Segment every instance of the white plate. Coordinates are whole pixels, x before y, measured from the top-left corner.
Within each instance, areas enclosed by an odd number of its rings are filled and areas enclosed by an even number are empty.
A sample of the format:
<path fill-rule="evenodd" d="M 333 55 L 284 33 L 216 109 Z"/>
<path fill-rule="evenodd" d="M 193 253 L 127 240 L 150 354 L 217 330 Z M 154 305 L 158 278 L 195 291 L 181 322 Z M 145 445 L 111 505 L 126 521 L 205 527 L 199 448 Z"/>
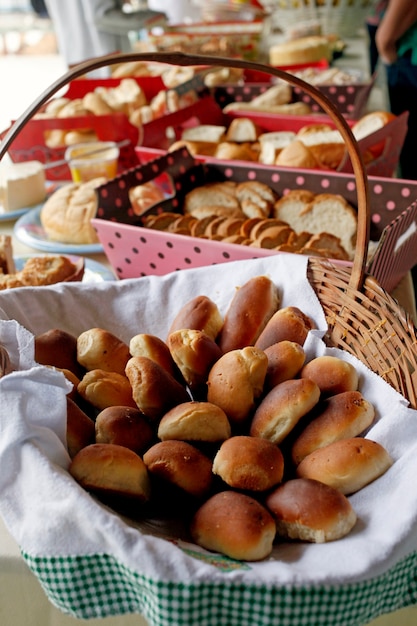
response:
<path fill-rule="evenodd" d="M 66 254 L 79 254 L 79 255 L 100 253 L 104 250 L 100 243 L 79 245 L 75 244 L 67 244 L 50 240 L 44 230 L 40 220 L 40 216 L 42 205 L 28 212 L 19 218 L 14 227 L 14 234 L 19 241 L 35 249 L 53 253 Z"/>
<path fill-rule="evenodd" d="M 113 272 L 102 264 L 91 259 L 85 258 L 85 267 L 82 282 L 87 283 L 97 283 L 107 281 L 116 280 Z M 15 264 L 17 272 L 21 270 L 28 259 L 41 255 L 28 255 L 26 256 L 22 256 L 14 257 Z M 77 263 L 80 257 L 72 255 L 66 255 L 73 263 Z"/>

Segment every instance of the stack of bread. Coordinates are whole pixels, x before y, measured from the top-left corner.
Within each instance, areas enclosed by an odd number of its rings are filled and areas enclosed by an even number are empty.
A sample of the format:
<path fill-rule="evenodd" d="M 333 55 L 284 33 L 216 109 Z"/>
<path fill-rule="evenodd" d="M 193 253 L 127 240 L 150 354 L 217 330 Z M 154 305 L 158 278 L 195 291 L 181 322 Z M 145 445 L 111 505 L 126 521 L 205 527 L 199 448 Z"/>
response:
<path fill-rule="evenodd" d="M 183 206 L 183 213 L 168 212 L 145 216 L 143 222 L 145 227 L 178 234 L 279 251 L 291 252 L 342 260 L 353 259 L 357 228 L 357 211 L 339 194 L 320 193 L 316 194 L 306 189 L 291 190 L 281 197 L 267 185 L 258 181 L 233 182 L 226 181 L 206 184 L 195 188 L 186 194 Z"/>
<path fill-rule="evenodd" d="M 67 440 L 71 461 L 68 471 L 80 485 L 116 510 L 122 505 L 125 514 L 130 501 L 135 514 L 172 516 L 172 502 L 186 526 L 188 539 L 209 550 L 220 552 L 234 559 L 254 561 L 270 557 L 275 541 L 290 539 L 320 543 L 341 539 L 356 526 L 356 513 L 347 497 L 385 474 L 393 462 L 389 452 L 379 443 L 363 436 L 376 419 L 375 407 L 360 392 L 361 381 L 355 367 L 340 356 L 319 356 L 308 359 L 303 345 L 315 322 L 295 306 L 282 306 L 278 286 L 265 275 L 257 275 L 238 287 L 224 315 L 208 295 L 194 296 L 173 315 L 165 339 L 139 331 L 127 344 L 104 328 L 90 328 L 75 336 L 54 328 L 35 337 L 35 359 L 40 363 L 61 369 L 74 386 L 67 400 Z"/>
<path fill-rule="evenodd" d="M 149 100 L 138 82 L 133 78 L 122 78 L 118 86 L 112 87 L 102 85 L 87 93 L 82 97 L 71 99 L 64 96 L 55 98 L 49 101 L 41 112 L 37 113 L 35 117 L 39 119 L 57 118 L 62 119 L 83 116 L 99 116 L 123 113 L 133 126 L 139 127 L 166 114 L 174 112 L 188 105 L 196 99 L 196 93 L 191 91 L 181 96 L 173 89 L 162 90 Z M 48 147 L 53 148 L 67 146 L 86 141 L 95 141 L 99 138 L 93 129 L 54 129 L 46 132 L 45 142 Z"/>

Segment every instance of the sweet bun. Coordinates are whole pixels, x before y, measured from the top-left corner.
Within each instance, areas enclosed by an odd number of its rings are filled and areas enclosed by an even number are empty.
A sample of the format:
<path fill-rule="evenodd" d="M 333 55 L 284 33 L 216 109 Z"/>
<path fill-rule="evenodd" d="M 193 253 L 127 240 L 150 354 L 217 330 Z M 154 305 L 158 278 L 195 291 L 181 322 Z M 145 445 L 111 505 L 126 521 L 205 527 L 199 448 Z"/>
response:
<path fill-rule="evenodd" d="M 303 416 L 310 412 L 320 399 L 320 391 L 315 382 L 308 379 L 291 379 L 276 385 L 262 400 L 255 412 L 250 427 L 250 436 L 261 437 L 269 440 L 276 444 L 281 443 L 294 428 Z"/>
<path fill-rule="evenodd" d="M 277 310 L 270 319 L 256 341 L 255 346 L 263 350 L 279 342 L 286 341 L 295 342 L 303 346 L 309 331 L 315 328 L 313 320 L 297 307 L 289 306 Z"/>
<path fill-rule="evenodd" d="M 189 495 L 198 498 L 205 497 L 210 490 L 213 482 L 212 461 L 193 445 L 185 441 L 167 440 L 155 444 L 144 453 L 143 460 L 151 475 L 166 483 L 175 486 Z"/>
<path fill-rule="evenodd" d="M 373 422 L 375 418 L 375 408 L 359 391 L 349 391 L 332 396 L 320 403 L 317 407 L 317 413 L 303 429 L 292 444 L 292 458 L 294 463 L 298 464 L 308 455 L 317 449 L 339 440 L 358 436 L 366 430 Z"/>
<path fill-rule="evenodd" d="M 297 477 L 314 479 L 331 486 L 346 495 L 353 494 L 375 480 L 387 471 L 393 465 L 393 460 L 386 449 L 380 444 L 369 439 L 358 437 L 354 437 L 337 441 L 319 449 L 306 456 L 297 467 Z"/>
<path fill-rule="evenodd" d="M 40 213 L 40 221 L 49 239 L 63 243 L 84 244 L 98 243 L 97 234 L 91 223 L 91 219 L 96 216 L 98 204 L 96 188 L 106 182 L 106 178 L 96 178 L 87 182 L 81 183 L 68 183 L 58 188 L 45 202 Z"/>
<path fill-rule="evenodd" d="M 182 306 L 172 321 L 168 332 L 168 336 L 177 330 L 186 329 L 192 329 L 202 331 L 214 340 L 216 339 L 223 325 L 223 318 L 215 302 L 205 295 L 199 295 L 192 299 Z"/>
<path fill-rule="evenodd" d="M 131 338 L 129 344 L 129 352 L 132 357 L 145 357 L 149 358 L 157 363 L 167 371 L 171 376 L 176 377 L 178 373 L 176 366 L 169 349 L 168 345 L 161 339 L 155 335 L 143 333 L 139 333 Z"/>
<path fill-rule="evenodd" d="M 152 442 L 155 436 L 152 428 L 144 416 L 139 409 L 127 406 L 110 406 L 98 413 L 95 420 L 95 439 L 96 443 L 111 443 L 121 445 L 130 449 L 140 455 Z"/>
<path fill-rule="evenodd" d="M 58 328 L 54 328 L 39 334 L 35 336 L 34 342 L 35 350 L 35 359 L 37 363 L 44 365 L 48 365 L 71 371 L 79 378 L 83 375 L 84 369 L 77 359 L 77 337 L 68 332 Z"/>
<path fill-rule="evenodd" d="M 105 444 L 95 443 L 83 448 L 73 459 L 69 467 L 69 472 L 78 483 L 85 489 L 93 492 L 100 496 L 114 496 L 138 500 L 144 502 L 148 501 L 150 497 L 150 482 L 146 466 L 142 460 L 137 454 L 125 447 L 114 444 Z"/>
<path fill-rule="evenodd" d="M 214 495 L 199 508 L 192 519 L 190 530 L 193 541 L 198 545 L 210 551 L 221 553 L 233 559 L 245 561 L 259 561 L 269 556 L 272 550 L 276 532 L 275 523 L 271 515 L 263 505 L 253 498 L 247 495 L 232 491 L 224 491 Z"/>
<path fill-rule="evenodd" d="M 277 287 L 267 276 L 260 275 L 250 279 L 237 289 L 230 303 L 225 315 L 223 325 L 218 340 L 220 347 L 224 353 L 248 346 L 253 346 L 264 329 L 270 319 L 278 309 L 280 299 Z"/>
<path fill-rule="evenodd" d="M 172 439 L 189 441 L 220 442 L 228 439 L 231 435 L 231 427 L 228 419 L 224 411 L 218 406 L 208 402 L 189 401 L 176 406 L 166 413 L 162 418 L 158 427 L 158 438 L 162 441 Z"/>
<path fill-rule="evenodd" d="M 80 364 L 88 370 L 99 369 L 111 372 L 116 372 L 120 374 L 124 374 L 126 365 L 130 357 L 129 346 L 109 331 L 101 328 L 90 328 L 79 335 L 77 339 L 77 359 Z"/>
<path fill-rule="evenodd" d="M 249 491 L 265 491 L 272 488 L 282 481 L 284 470 L 284 459 L 281 450 L 273 443 L 265 439 L 241 435 L 231 437 L 223 442 L 213 460 L 213 473 L 219 476 L 226 484 L 235 489 Z"/>
<path fill-rule="evenodd" d="M 268 359 L 268 364 L 265 382 L 265 387 L 268 391 L 283 381 L 295 378 L 305 363 L 306 355 L 302 346 L 296 342 L 287 340 L 283 340 L 264 349 L 264 351 Z"/>
<path fill-rule="evenodd" d="M 133 397 L 138 408 L 153 422 L 160 420 L 165 413 L 178 404 L 189 401 L 190 397 L 185 387 L 156 362 L 146 357 L 132 357 L 127 363 L 125 372 L 132 388 Z"/>
<path fill-rule="evenodd" d="M 315 381 L 318 385 L 321 391 L 322 395 L 327 396 L 338 394 L 347 391 L 354 391 L 358 389 L 359 379 L 357 370 L 351 363 L 338 357 L 327 355 L 322 355 L 311 360 L 303 366 L 300 375 L 303 378 L 308 378 Z"/>
<path fill-rule="evenodd" d="M 266 505 L 276 521 L 277 533 L 281 537 L 316 543 L 322 543 L 339 539 L 348 534 L 354 526 L 357 520 L 356 514 L 347 497 L 337 490 L 316 480 L 304 478 L 295 478 L 282 483 L 271 492 L 266 499 Z"/>
<path fill-rule="evenodd" d="M 222 408 L 228 417 L 232 425 L 240 425 L 246 421 L 255 407 L 256 401 L 262 394 L 267 367 L 267 358 L 264 352 L 251 346 L 241 349 L 228 352 L 217 361 L 209 372 L 207 400 L 212 403 Z"/>
<path fill-rule="evenodd" d="M 86 373 L 80 381 L 77 388 L 79 395 L 87 402 L 98 410 L 103 410 L 109 406 L 120 405 L 136 408 L 136 404 L 132 396 L 132 388 L 127 378 L 116 372 L 110 372 L 99 369 L 95 369 Z"/>
<path fill-rule="evenodd" d="M 67 425 L 66 436 L 68 452 L 72 459 L 83 447 L 95 442 L 95 429 L 94 422 L 72 399 L 67 396 Z"/>
<path fill-rule="evenodd" d="M 207 393 L 207 380 L 210 369 L 214 364 L 223 354 L 221 349 L 216 342 L 202 331 L 191 329 L 182 329 L 174 332 L 169 335 L 167 342 L 172 357 L 194 397 L 203 398 Z"/>

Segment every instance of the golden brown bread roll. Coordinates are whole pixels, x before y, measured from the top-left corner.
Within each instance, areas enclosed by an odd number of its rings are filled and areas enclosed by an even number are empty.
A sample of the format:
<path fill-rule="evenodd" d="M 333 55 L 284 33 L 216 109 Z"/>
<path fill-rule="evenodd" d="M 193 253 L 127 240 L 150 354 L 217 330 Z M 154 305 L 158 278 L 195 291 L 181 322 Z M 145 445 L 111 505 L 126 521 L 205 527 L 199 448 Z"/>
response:
<path fill-rule="evenodd" d="M 129 346 L 109 331 L 101 328 L 90 328 L 79 335 L 77 339 L 77 359 L 80 364 L 88 370 L 99 369 L 111 372 L 116 372 L 120 374 L 124 374 L 126 365 L 130 357 Z"/>
<path fill-rule="evenodd" d="M 373 405 L 365 399 L 359 391 L 347 391 L 330 397 L 322 402 L 316 407 L 317 413 L 313 412 L 313 416 L 310 422 L 305 426 L 292 444 L 292 459 L 295 464 L 300 463 L 304 457 L 317 449 L 339 440 L 358 436 L 362 433 L 373 423 L 375 416 L 375 410 Z"/>
<path fill-rule="evenodd" d="M 129 344 L 129 351 L 131 356 L 134 357 L 144 356 L 156 362 L 168 372 L 171 376 L 176 377 L 178 374 L 175 363 L 170 352 L 168 345 L 161 339 L 155 335 L 143 333 L 139 333 L 131 338 Z"/>
<path fill-rule="evenodd" d="M 268 496 L 266 500 L 266 505 L 276 521 L 277 534 L 285 538 L 317 543 L 322 543 L 339 539 L 348 534 L 354 526 L 357 519 L 356 514 L 347 498 L 337 490 L 316 480 L 301 478 L 297 478 L 286 481 L 274 489 Z"/>
<path fill-rule="evenodd" d="M 286 167 L 306 169 L 320 169 L 320 165 L 312 151 L 312 150 L 299 140 L 294 140 L 288 145 L 284 147 L 278 154 L 275 161 L 275 165 Z"/>
<path fill-rule="evenodd" d="M 151 444 L 155 434 L 152 428 L 144 416 L 139 409 L 127 406 L 110 406 L 98 413 L 95 420 L 95 439 L 96 443 L 111 443 L 121 445 L 130 449 L 140 455 Z"/>
<path fill-rule="evenodd" d="M 273 443 L 265 439 L 242 435 L 237 435 L 229 438 L 223 442 L 213 460 L 213 473 L 219 476 L 226 484 L 235 489 L 249 491 L 265 491 L 272 488 L 282 481 L 284 470 L 284 459 L 281 450 Z"/>
<path fill-rule="evenodd" d="M 172 439 L 190 441 L 195 441 L 216 442 L 223 441 L 231 436 L 231 426 L 225 413 L 220 407 L 208 402 L 203 402 L 192 401 L 180 404 L 174 407 L 163 416 L 159 424 L 158 431 L 158 436 L 161 441 Z"/>
<path fill-rule="evenodd" d="M 72 399 L 67 396 L 67 427 L 66 434 L 68 453 L 72 459 L 82 448 L 94 442 L 95 436 L 95 429 L 94 422 Z"/>
<path fill-rule="evenodd" d="M 77 388 L 78 392 L 83 399 L 97 409 L 102 410 L 109 406 L 120 405 L 130 406 L 136 408 L 136 404 L 132 396 L 132 388 L 127 378 L 123 375 L 116 372 L 110 372 L 99 369 L 95 369 L 86 373 L 80 381 Z"/>
<path fill-rule="evenodd" d="M 202 331 L 214 340 L 216 339 L 223 325 L 223 318 L 215 302 L 205 295 L 199 295 L 187 302 L 178 312 L 172 321 L 168 332 L 168 336 L 177 330 L 186 329 L 193 329 Z"/>
<path fill-rule="evenodd" d="M 218 340 L 220 347 L 224 353 L 249 346 L 254 345 L 268 322 L 279 306 L 280 299 L 277 287 L 267 276 L 260 275 L 252 278 L 238 288 L 231 301 L 225 315 L 223 325 Z"/>
<path fill-rule="evenodd" d="M 287 340 L 283 340 L 268 347 L 264 351 L 268 360 L 268 364 L 265 382 L 265 389 L 269 391 L 276 385 L 286 380 L 295 378 L 305 363 L 306 355 L 302 346 L 296 342 Z"/>
<path fill-rule="evenodd" d="M 177 487 L 193 497 L 200 498 L 206 495 L 211 489 L 213 480 L 211 460 L 194 446 L 187 442 L 171 440 L 167 440 L 155 444 L 144 453 L 143 460 L 150 474 Z"/>
<path fill-rule="evenodd" d="M 167 341 L 172 357 L 195 399 L 201 399 L 207 396 L 207 383 L 208 375 L 212 366 L 222 355 L 222 351 L 216 342 L 210 337 L 202 331 L 191 329 L 181 329 L 170 334 Z"/>
<path fill-rule="evenodd" d="M 222 408 L 228 417 L 232 425 L 240 425 L 247 420 L 254 408 L 257 400 L 262 394 L 267 367 L 267 358 L 264 352 L 252 346 L 249 346 L 240 350 L 234 350 L 226 353 L 217 361 L 209 372 L 207 400 L 212 403 Z"/>
<path fill-rule="evenodd" d="M 276 532 L 275 523 L 270 513 L 255 499 L 247 495 L 232 491 L 224 491 L 214 495 L 203 504 L 194 515 L 190 527 L 191 536 L 196 544 L 208 550 L 221 553 L 233 559 L 245 561 L 256 561 L 264 559 L 271 554 Z"/>
<path fill-rule="evenodd" d="M 77 337 L 70 333 L 61 329 L 54 328 L 37 335 L 35 335 L 35 359 L 38 364 L 54 366 L 61 369 L 71 370 L 79 379 L 83 375 L 84 369 L 77 359 Z"/>
<path fill-rule="evenodd" d="M 262 437 L 271 441 L 276 444 L 280 444 L 294 428 L 303 416 L 307 414 L 318 403 L 320 396 L 320 391 L 316 383 L 308 379 L 291 379 L 278 384 L 265 396 L 255 411 L 250 427 L 250 435 L 256 437 Z"/>
<path fill-rule="evenodd" d="M 359 382 L 358 374 L 355 367 L 349 362 L 335 356 L 323 355 L 313 359 L 303 366 L 299 376 L 305 378 L 309 378 L 317 383 L 321 391 L 322 395 L 326 396 L 338 394 L 347 391 L 353 391 L 357 390 Z"/>
<path fill-rule="evenodd" d="M 133 396 L 137 406 L 152 422 L 160 420 L 165 413 L 178 404 L 189 401 L 190 397 L 184 386 L 180 383 L 156 362 L 146 357 L 132 357 L 127 363 L 125 372 L 132 388 Z"/>
<path fill-rule="evenodd" d="M 277 310 L 268 322 L 255 343 L 256 346 L 263 350 L 276 343 L 286 340 L 299 343 L 302 347 L 309 331 L 315 327 L 312 319 L 297 307 L 289 306 Z"/>
<path fill-rule="evenodd" d="M 115 496 L 145 502 L 149 500 L 151 488 L 147 469 L 142 459 L 130 449 L 114 444 L 103 444 L 95 443 L 81 449 L 73 459 L 69 467 L 69 472 L 80 485 L 85 489 L 93 492 L 100 496 Z"/>
<path fill-rule="evenodd" d="M 314 451 L 303 459 L 297 468 L 297 477 L 314 479 L 331 486 L 346 495 L 354 493 L 372 482 L 385 473 L 393 465 L 393 460 L 386 449 L 380 444 L 369 439 L 358 437 L 354 437 L 334 442 Z"/>

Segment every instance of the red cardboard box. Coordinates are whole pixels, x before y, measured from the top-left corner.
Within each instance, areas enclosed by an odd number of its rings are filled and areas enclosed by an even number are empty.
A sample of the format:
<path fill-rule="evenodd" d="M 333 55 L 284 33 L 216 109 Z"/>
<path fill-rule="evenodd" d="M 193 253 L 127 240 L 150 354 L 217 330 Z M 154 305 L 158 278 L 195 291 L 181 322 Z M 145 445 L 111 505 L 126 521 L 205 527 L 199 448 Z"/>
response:
<path fill-rule="evenodd" d="M 153 180 L 161 180 L 166 190 L 166 200 L 148 210 L 147 214 L 168 211 L 179 212 L 184 195 L 191 189 L 214 180 L 258 180 L 270 186 L 281 196 L 289 189 L 305 188 L 317 193 L 338 193 L 356 207 L 356 183 L 354 175 L 333 173 L 260 167 L 256 165 L 221 163 L 202 163 L 195 160 L 185 148 L 165 155 L 127 172 L 98 189 L 99 205 L 97 217 L 93 222 L 110 263 L 119 278 L 130 278 L 150 274 L 161 275 L 177 270 L 275 254 L 280 252 L 168 233 L 144 228 L 140 217 L 135 215 L 130 205 L 128 193 L 131 187 Z M 392 290 L 415 263 L 415 251 L 417 244 L 417 229 L 411 227 L 417 215 L 417 181 L 407 181 L 389 178 L 369 177 L 371 221 L 371 240 L 380 243 L 370 263 L 369 269 L 385 289 Z"/>

